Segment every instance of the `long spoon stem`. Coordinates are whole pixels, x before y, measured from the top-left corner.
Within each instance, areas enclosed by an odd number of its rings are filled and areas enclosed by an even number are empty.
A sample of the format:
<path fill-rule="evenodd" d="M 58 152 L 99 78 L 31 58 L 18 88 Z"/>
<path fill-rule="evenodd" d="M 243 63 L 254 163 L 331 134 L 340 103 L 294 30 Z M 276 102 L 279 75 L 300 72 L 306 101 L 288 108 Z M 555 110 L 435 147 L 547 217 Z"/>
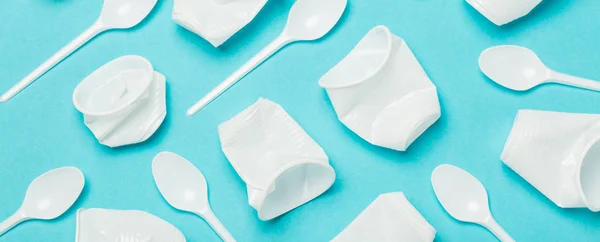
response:
<path fill-rule="evenodd" d="M 0 223 L 0 236 L 1 236 L 20 223 L 26 220 L 26 217 L 19 211 L 17 211 L 17 212 L 4 221 Z"/>
<path fill-rule="evenodd" d="M 214 214 L 210 208 L 205 211 L 201 213 L 197 214 L 200 216 L 206 221 L 219 236 L 224 242 L 236 242 L 236 241 L 226 228 Z"/>
<path fill-rule="evenodd" d="M 15 85 L 9 90 L 0 97 L 0 102 L 5 102 L 9 100 L 32 83 L 67 57 L 98 34 L 102 32 L 107 29 L 103 25 L 97 22 L 78 36 L 68 44 L 43 63 L 41 65 Z"/>
<path fill-rule="evenodd" d="M 501 242 L 515 242 L 515 240 L 497 223 L 494 218 L 490 216 L 488 220 L 484 223 L 482 225 L 492 232 Z"/>
<path fill-rule="evenodd" d="M 565 85 L 572 86 L 580 88 L 585 89 L 596 91 L 600 91 L 600 82 L 588 79 L 578 77 L 558 72 L 553 71 L 551 75 L 551 79 L 552 78 L 554 82 L 559 83 Z"/>
<path fill-rule="evenodd" d="M 285 46 L 293 41 L 293 40 L 288 37 L 284 34 L 279 36 L 251 59 L 240 68 L 228 77 L 221 83 L 191 107 L 187 111 L 187 116 L 192 116 L 211 102 L 235 84 L 241 79 L 265 61 L 279 50 Z"/>

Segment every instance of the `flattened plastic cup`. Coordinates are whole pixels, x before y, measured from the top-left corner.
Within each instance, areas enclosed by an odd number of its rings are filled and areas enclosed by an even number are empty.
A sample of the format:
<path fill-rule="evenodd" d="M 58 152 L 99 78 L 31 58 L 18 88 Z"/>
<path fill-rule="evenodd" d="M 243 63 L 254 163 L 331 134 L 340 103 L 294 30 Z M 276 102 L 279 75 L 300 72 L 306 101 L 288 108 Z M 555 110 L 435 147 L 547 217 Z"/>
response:
<path fill-rule="evenodd" d="M 268 0 L 175 0 L 172 15 L 173 21 L 184 28 L 202 37 L 215 47 L 219 47 L 236 33 L 252 21 L 265 5 Z"/>
<path fill-rule="evenodd" d="M 376 26 L 363 37 L 350 53 L 319 80 L 319 85 L 325 88 L 339 120 L 347 127 L 359 136 L 371 144 L 400 151 L 404 151 L 435 122 L 441 117 L 441 111 L 436 88 L 427 75 L 405 41 L 392 33 L 386 26 Z"/>
<path fill-rule="evenodd" d="M 75 89 L 73 95 L 74 106 L 83 114 L 85 125 L 91 130 L 95 137 L 101 144 L 111 147 L 115 147 L 139 143 L 148 139 L 162 123 L 166 115 L 166 76 L 154 71 L 152 65 L 143 57 L 130 55 L 117 58 L 104 65 L 85 78 Z"/>
<path fill-rule="evenodd" d="M 554 112 L 534 110 L 519 110 L 503 152 L 501 156 L 502 161 L 551 200 L 558 206 L 564 208 L 587 208 L 594 212 L 600 211 L 600 115 Z"/>
<path fill-rule="evenodd" d="M 422 242 L 429 242 L 433 241 L 437 232 L 406 198 L 402 192 L 394 192 L 390 193 L 382 194 L 365 209 L 341 232 L 331 242 L 372 241 L 383 242 L 395 242 L 399 241 Z"/>
<path fill-rule="evenodd" d="M 522 17 L 530 13 L 542 0 L 466 0 L 470 5 L 483 15 L 489 20 L 495 24 L 499 26 L 504 25 Z"/>
<path fill-rule="evenodd" d="M 153 75 L 154 71 L 152 65 L 144 57 L 130 55 L 118 58 L 104 65 L 95 71 L 78 84 L 73 94 L 73 102 L 76 108 L 85 115 L 97 117 L 112 115 L 126 111 L 136 103 L 148 89 L 153 79 Z"/>
<path fill-rule="evenodd" d="M 130 242 L 165 241 L 174 242 L 186 242 L 185 237 L 178 229 L 171 224 L 147 212 L 138 210 L 115 210 L 107 209 L 94 208 L 90 209 L 79 209 L 77 212 L 76 237 L 75 242 L 97 242 L 101 241 Z"/>
<path fill-rule="evenodd" d="M 335 172 L 329 163 L 327 156 L 320 146 L 313 140 L 305 132 L 282 107 L 275 103 L 265 99 L 259 99 L 256 103 L 228 121 L 219 126 L 219 134 L 223 151 L 231 164 L 241 178 L 247 185 L 249 204 L 256 209 L 261 220 L 270 220 L 306 203 L 316 198 L 330 188 L 335 180 Z"/>

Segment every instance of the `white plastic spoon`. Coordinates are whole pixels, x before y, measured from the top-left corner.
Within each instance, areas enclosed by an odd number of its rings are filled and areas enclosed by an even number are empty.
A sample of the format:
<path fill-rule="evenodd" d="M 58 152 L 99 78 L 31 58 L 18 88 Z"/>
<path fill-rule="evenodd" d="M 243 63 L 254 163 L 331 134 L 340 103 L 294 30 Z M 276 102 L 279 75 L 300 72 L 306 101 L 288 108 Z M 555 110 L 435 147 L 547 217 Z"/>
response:
<path fill-rule="evenodd" d="M 74 167 L 64 167 L 49 171 L 36 178 L 29 186 L 26 193 L 25 198 L 20 208 L 10 217 L 0 224 L 0 236 L 18 224 L 27 220 L 37 219 L 44 220 L 49 220 L 57 218 L 69 209 L 79 197 L 83 189 L 85 182 L 84 176 L 81 171 Z"/>
<path fill-rule="evenodd" d="M 489 48 L 483 51 L 479 59 L 479 65 L 481 70 L 487 77 L 506 88 L 518 91 L 525 91 L 544 83 L 557 83 L 589 90 L 600 91 L 600 82 L 573 76 L 554 71 L 545 66 L 535 53 L 529 49 L 519 46 L 504 45 Z"/>
<path fill-rule="evenodd" d="M 169 152 L 162 152 L 155 157 L 152 164 L 152 171 L 155 182 L 164 199 L 173 207 L 177 209 L 195 214 L 203 218 L 221 238 L 224 242 L 234 242 L 235 240 L 232 236 L 211 210 L 208 198 L 207 184 L 204 176 L 195 166 L 184 158 L 176 154 Z"/>
<path fill-rule="evenodd" d="M 6 102 L 28 86 L 87 42 L 97 35 L 105 31 L 113 29 L 125 29 L 130 28 L 138 24 L 148 15 L 155 5 L 158 0 L 104 0 L 104 2 L 100 17 L 96 21 L 95 23 L 81 34 L 51 57 L 0 97 L 0 102 Z"/>
<path fill-rule="evenodd" d="M 439 166 L 434 170 L 431 178 L 434 191 L 440 203 L 449 215 L 460 221 L 474 223 L 478 224 L 487 228 L 502 242 L 513 242 L 514 240 L 510 236 L 494 219 L 489 209 L 488 196 L 484 186 L 474 177 L 469 173 L 460 168 L 450 165 L 445 164 Z"/>
<path fill-rule="evenodd" d="M 215 88 L 191 107 L 187 111 L 187 115 L 191 116 L 207 105 L 215 99 L 279 50 L 290 43 L 300 41 L 309 41 L 318 39 L 322 37 L 330 31 L 334 27 L 341 17 L 347 5 L 347 0 L 297 0 L 290 10 L 287 23 L 282 33 L 272 42 L 268 45 L 239 69 L 232 74 Z"/>

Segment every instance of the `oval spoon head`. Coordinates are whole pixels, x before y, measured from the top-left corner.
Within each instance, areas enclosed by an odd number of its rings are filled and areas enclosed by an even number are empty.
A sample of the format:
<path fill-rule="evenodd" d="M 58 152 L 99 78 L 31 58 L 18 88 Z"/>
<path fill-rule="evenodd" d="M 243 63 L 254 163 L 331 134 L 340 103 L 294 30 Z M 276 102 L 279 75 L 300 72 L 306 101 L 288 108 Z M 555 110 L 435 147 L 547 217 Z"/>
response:
<path fill-rule="evenodd" d="M 482 72 L 489 78 L 500 85 L 512 90 L 521 91 L 525 91 L 545 82 L 549 79 L 551 72 L 542 62 L 534 52 L 529 49 L 519 46 L 503 45 L 489 48 L 483 51 L 479 58 L 479 66 Z"/>
<path fill-rule="evenodd" d="M 456 219 L 463 222 L 482 223 L 491 216 L 488 204 L 488 196 L 484 187 L 474 176 L 462 169 L 455 166 L 445 164 L 439 166 L 433 171 L 431 179 L 434 191 L 440 203 L 449 214 Z"/>
<path fill-rule="evenodd" d="M 37 219 L 42 219 L 46 220 L 53 219 L 63 214 L 73 205 L 80 195 L 84 187 L 85 181 L 84 177 L 81 171 L 74 167 L 64 167 L 49 171 L 34 179 L 28 188 L 22 205 L 20 209 L 26 216 Z"/>
<path fill-rule="evenodd" d="M 164 199 L 173 207 L 180 210 L 195 213 L 201 213 L 205 211 L 209 208 L 207 185 L 205 178 L 201 172 L 191 163 L 184 158 L 176 154 L 169 152 L 162 152 L 155 157 L 152 164 L 152 171 L 155 182 Z"/>
<path fill-rule="evenodd" d="M 347 5 L 347 0 L 297 0 L 295 4 L 292 7 L 289 14 L 285 32 L 288 36 L 296 40 L 315 40 L 321 38 L 333 28 L 339 20 L 343 14 Z"/>
<path fill-rule="evenodd" d="M 149 14 L 156 4 L 158 0 L 104 0 L 104 4 L 102 10 L 99 20 L 105 27 L 123 29 L 130 28 L 138 24 Z"/>

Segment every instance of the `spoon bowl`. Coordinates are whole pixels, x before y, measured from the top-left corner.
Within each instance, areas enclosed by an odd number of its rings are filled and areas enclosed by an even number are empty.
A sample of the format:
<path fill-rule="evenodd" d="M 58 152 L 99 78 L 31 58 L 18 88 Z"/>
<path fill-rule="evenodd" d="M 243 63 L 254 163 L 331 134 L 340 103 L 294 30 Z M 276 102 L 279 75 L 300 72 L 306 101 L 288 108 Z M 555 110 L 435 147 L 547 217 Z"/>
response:
<path fill-rule="evenodd" d="M 431 178 L 434 191 L 440 203 L 451 216 L 460 221 L 467 222 L 479 223 L 483 222 L 491 216 L 488 206 L 488 196 L 484 187 L 477 179 L 467 172 L 457 167 L 449 165 L 441 165 L 434 170 Z"/>
<path fill-rule="evenodd" d="M 172 206 L 177 209 L 193 213 L 201 213 L 209 207 L 207 183 L 203 175 L 193 164 L 176 154 L 168 152 L 162 152 L 155 157 L 152 166 L 152 172 L 158 188 L 166 201 Z"/>
<path fill-rule="evenodd" d="M 101 14 L 98 20 L 100 22 L 106 27 L 112 29 L 123 29 L 130 28 L 138 24 L 149 14 L 156 4 L 158 0 L 104 0 L 104 3 Z"/>
<path fill-rule="evenodd" d="M 307 41 L 319 39 L 329 32 L 334 27 L 341 17 L 347 5 L 347 0 L 329 0 L 325 1 L 321 0 L 299 0 L 292 7 L 289 14 L 288 19 L 284 33 L 294 39 Z"/>
<path fill-rule="evenodd" d="M 58 217 L 64 213 L 73 205 L 80 195 L 85 185 L 85 180 L 81 171 L 74 167 L 63 167 L 46 172 L 32 181 L 28 188 L 23 202 L 19 210 L 5 221 L 0 224 L 0 236 L 18 224 L 24 221 L 33 219 L 50 220 Z"/>
<path fill-rule="evenodd" d="M 534 52 L 529 49 L 519 46 L 498 46 L 487 49 L 483 51 L 479 58 L 479 65 L 483 73 L 489 78 L 499 84 L 507 88 L 520 91 L 525 91 L 545 82 L 550 78 L 551 72 L 542 62 Z"/>
<path fill-rule="evenodd" d="M 489 230 L 499 239 L 503 242 L 515 242 L 508 233 L 494 220 L 489 209 L 488 196 L 485 188 L 476 178 L 466 171 L 455 166 L 444 164 L 439 166 L 433 171 L 431 179 L 434 192 L 440 203 L 447 213 L 459 221 L 466 222 L 475 223 L 485 227 Z"/>
<path fill-rule="evenodd" d="M 81 171 L 74 167 L 63 167 L 47 172 L 37 178 L 29 185 L 21 210 L 26 216 L 38 219 L 50 220 L 56 218 L 61 215 L 71 207 L 80 195 L 83 189 L 85 181 L 84 177 Z"/>
<path fill-rule="evenodd" d="M 232 236 L 211 210 L 208 198 L 208 191 L 206 179 L 203 175 L 193 164 L 177 154 L 169 152 L 162 152 L 155 157 L 152 163 L 152 171 L 155 182 L 164 199 L 173 207 L 180 210 L 196 214 L 204 219 L 225 242 L 234 242 L 235 240 Z"/>

